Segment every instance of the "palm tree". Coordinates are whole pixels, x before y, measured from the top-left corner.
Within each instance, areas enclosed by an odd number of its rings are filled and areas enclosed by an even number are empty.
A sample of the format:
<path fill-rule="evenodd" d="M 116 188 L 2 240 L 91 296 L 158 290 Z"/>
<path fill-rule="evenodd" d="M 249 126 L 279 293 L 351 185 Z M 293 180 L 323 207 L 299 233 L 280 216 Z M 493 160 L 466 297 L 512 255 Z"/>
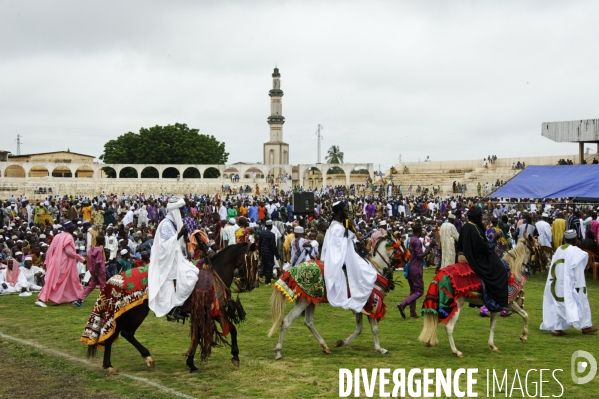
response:
<path fill-rule="evenodd" d="M 326 162 L 330 164 L 342 164 L 344 160 L 344 153 L 340 151 L 339 146 L 332 145 L 329 149 L 326 157 L 325 158 Z"/>

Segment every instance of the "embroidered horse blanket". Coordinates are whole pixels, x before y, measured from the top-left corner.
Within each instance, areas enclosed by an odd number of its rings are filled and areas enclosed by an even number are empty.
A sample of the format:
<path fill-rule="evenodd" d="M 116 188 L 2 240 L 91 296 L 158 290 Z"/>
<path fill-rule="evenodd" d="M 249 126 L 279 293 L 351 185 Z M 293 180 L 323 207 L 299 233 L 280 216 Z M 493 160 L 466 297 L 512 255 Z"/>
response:
<path fill-rule="evenodd" d="M 322 302 L 327 302 L 326 291 L 326 287 L 324 279 L 324 264 L 318 260 L 311 260 L 299 264 L 289 269 L 282 274 L 281 278 L 272 286 L 285 296 L 288 302 L 294 301 L 301 297 L 315 305 Z M 371 294 L 363 309 L 368 312 L 370 317 L 380 320 L 383 318 L 386 312 L 386 306 L 384 302 L 385 293 L 388 289 L 388 283 L 386 279 L 378 274 Z M 351 296 L 351 293 L 348 285 L 348 295 Z"/>
<path fill-rule="evenodd" d="M 122 314 L 128 310 L 140 305 L 148 298 L 147 292 L 148 278 L 148 265 L 140 267 L 133 268 L 122 273 L 116 275 L 107 281 L 96 302 L 80 340 L 90 345 L 98 344 L 101 348 L 103 342 L 112 336 L 116 328 L 116 319 Z"/>

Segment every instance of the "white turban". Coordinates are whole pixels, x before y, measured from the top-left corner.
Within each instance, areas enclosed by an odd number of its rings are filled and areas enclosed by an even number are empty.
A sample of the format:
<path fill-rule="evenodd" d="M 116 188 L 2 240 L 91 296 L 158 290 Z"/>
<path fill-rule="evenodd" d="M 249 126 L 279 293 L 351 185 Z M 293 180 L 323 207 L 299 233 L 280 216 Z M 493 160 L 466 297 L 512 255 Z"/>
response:
<path fill-rule="evenodd" d="M 181 208 L 181 207 L 185 206 L 185 202 L 183 198 L 179 199 L 175 197 L 172 197 L 169 201 L 167 207 L 167 209 L 169 212 L 175 209 Z"/>
<path fill-rule="evenodd" d="M 185 206 L 185 202 L 183 199 L 179 199 L 174 197 L 169 200 L 167 207 L 168 213 L 166 217 L 170 219 L 175 223 L 177 231 L 180 231 L 183 226 L 182 218 L 181 217 L 181 213 L 177 210 Z"/>

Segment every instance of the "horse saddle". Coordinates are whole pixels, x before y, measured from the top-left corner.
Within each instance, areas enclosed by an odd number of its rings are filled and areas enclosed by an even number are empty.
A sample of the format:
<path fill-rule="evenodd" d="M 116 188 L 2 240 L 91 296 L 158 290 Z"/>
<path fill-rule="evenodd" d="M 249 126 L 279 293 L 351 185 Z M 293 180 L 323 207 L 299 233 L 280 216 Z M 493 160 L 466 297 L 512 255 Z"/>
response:
<path fill-rule="evenodd" d="M 199 268 L 198 279 L 195 286 L 195 290 L 208 293 L 212 296 L 212 289 L 214 282 L 214 278 L 212 269 L 204 268 Z M 183 321 L 183 324 L 185 324 L 185 320 L 190 316 L 190 307 L 191 297 L 185 301 L 183 305 L 174 308 L 167 315 L 167 321 Z"/>
<path fill-rule="evenodd" d="M 195 286 L 196 289 L 202 292 L 212 292 L 212 287 L 214 283 L 214 277 L 212 269 L 199 268 L 198 279 Z"/>

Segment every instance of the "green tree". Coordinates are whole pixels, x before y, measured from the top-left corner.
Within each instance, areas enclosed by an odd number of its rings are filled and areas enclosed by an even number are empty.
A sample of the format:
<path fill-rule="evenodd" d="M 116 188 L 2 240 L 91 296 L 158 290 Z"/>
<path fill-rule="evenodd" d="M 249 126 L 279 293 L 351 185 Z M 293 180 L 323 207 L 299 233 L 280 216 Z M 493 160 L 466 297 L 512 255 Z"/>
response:
<path fill-rule="evenodd" d="M 342 168 L 335 166 L 336 167 L 329 168 L 327 172 L 327 174 L 345 174 L 345 172 Z"/>
<path fill-rule="evenodd" d="M 344 160 L 344 153 L 340 151 L 339 146 L 332 145 L 329 149 L 325 158 L 326 162 L 330 164 L 342 164 Z"/>
<path fill-rule="evenodd" d="M 104 162 L 110 164 L 226 164 L 229 154 L 225 150 L 225 143 L 217 141 L 214 136 L 199 134 L 199 129 L 191 129 L 185 124 L 176 124 L 166 126 L 156 126 L 149 128 L 141 128 L 138 134 L 131 132 L 126 133 L 113 140 L 108 141 L 104 146 L 104 152 L 99 158 Z M 185 173 L 185 178 L 196 178 L 201 177 L 198 171 L 192 168 Z M 148 169 L 142 172 L 142 177 L 158 177 L 156 170 Z M 163 177 L 176 178 L 178 172 L 174 169 L 166 169 Z M 214 170 L 207 170 L 204 177 L 217 177 L 218 171 Z M 135 177 L 135 171 L 124 170 L 121 177 Z M 116 177 L 114 171 L 109 168 L 103 169 L 108 177 Z"/>

